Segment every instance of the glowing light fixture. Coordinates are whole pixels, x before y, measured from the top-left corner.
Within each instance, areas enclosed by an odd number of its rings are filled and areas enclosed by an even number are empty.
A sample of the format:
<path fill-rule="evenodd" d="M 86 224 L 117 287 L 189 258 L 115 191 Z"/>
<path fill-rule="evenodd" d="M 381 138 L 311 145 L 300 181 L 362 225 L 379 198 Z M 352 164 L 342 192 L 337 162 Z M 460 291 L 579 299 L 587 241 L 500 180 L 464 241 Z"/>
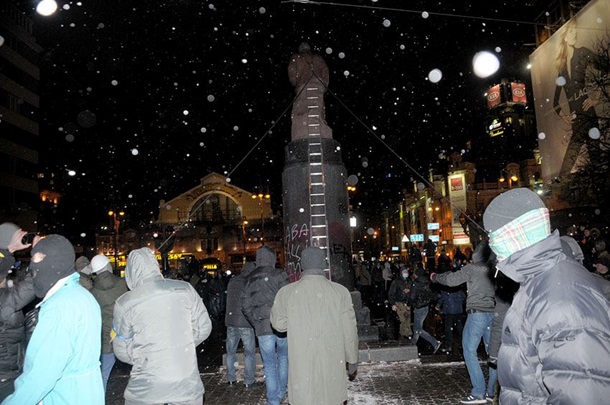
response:
<path fill-rule="evenodd" d="M 39 2 L 36 8 L 37 13 L 43 16 L 49 16 L 53 14 L 57 10 L 58 6 L 55 0 L 41 0 L 43 1 Z"/>

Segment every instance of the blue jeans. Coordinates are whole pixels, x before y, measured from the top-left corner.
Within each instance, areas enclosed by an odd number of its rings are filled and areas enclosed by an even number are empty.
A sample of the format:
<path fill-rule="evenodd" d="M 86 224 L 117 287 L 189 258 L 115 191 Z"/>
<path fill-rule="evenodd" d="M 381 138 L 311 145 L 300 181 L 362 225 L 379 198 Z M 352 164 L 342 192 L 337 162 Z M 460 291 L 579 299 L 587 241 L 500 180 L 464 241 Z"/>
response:
<path fill-rule="evenodd" d="M 109 377 L 116 360 L 114 353 L 102 353 L 101 358 L 101 372 L 103 380 L 104 390 L 105 392 Z"/>
<path fill-rule="evenodd" d="M 427 331 L 423 330 L 423 324 L 426 318 L 429 311 L 429 306 L 425 306 L 421 308 L 413 308 L 414 316 L 414 323 L 413 328 L 414 332 L 412 338 L 412 344 L 416 344 L 420 336 L 435 348 L 438 345 L 439 341 L 430 335 Z"/>
<path fill-rule="evenodd" d="M 244 383 L 248 385 L 252 384 L 255 379 L 255 339 L 254 330 L 251 328 L 246 328 L 227 326 L 226 351 L 226 362 L 227 368 L 226 377 L 228 382 L 236 382 L 236 353 L 240 340 L 242 340 L 244 352 Z"/>
<path fill-rule="evenodd" d="M 263 362 L 267 395 L 267 400 L 266 405 L 279 405 L 281 401 L 285 396 L 287 391 L 288 375 L 288 349 L 287 338 L 280 338 L 273 334 L 269 335 L 258 336 L 259 349 Z"/>
<path fill-rule="evenodd" d="M 493 312 L 476 312 L 468 314 L 462 337 L 463 354 L 473 388 L 471 392 L 472 395 L 479 398 L 487 394 L 493 397 L 497 378 L 497 370 L 493 368 L 489 368 L 489 380 L 486 388 L 485 378 L 480 365 L 477 354 L 477 349 L 483 339 L 486 352 L 488 349 L 492 321 L 494 316 Z"/>

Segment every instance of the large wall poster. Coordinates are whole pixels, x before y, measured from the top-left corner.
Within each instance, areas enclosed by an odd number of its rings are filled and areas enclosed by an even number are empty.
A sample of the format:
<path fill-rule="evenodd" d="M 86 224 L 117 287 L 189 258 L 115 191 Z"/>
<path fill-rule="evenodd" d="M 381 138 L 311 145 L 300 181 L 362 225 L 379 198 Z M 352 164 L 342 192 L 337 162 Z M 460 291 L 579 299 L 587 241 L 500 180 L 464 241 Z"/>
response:
<path fill-rule="evenodd" d="M 600 100 L 599 89 L 592 85 L 592 77 L 600 73 L 596 66 L 598 47 L 610 38 L 610 2 L 606 0 L 593 0 L 556 32 L 530 55 L 532 81 L 540 152 L 542 160 L 542 177 L 546 180 L 563 177 L 576 170 L 589 149 L 599 147 L 599 121 L 604 105 Z"/>

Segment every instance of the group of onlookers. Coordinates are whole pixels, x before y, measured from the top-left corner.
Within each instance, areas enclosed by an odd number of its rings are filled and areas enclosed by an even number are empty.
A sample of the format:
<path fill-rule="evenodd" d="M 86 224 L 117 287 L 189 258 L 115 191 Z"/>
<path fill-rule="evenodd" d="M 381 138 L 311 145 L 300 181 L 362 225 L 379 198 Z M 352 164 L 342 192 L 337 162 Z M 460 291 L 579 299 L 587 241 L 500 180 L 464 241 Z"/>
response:
<path fill-rule="evenodd" d="M 423 267 L 416 259 L 416 249 L 411 249 L 408 265 L 398 262 L 400 276 L 395 278 L 388 291 L 388 301 L 400 321 L 400 335 L 407 338 L 413 332 L 421 329 L 421 316 L 433 303 L 443 314 L 445 329 L 445 351 L 451 350 L 452 334 L 462 335 L 461 344 L 472 387 L 470 394 L 460 402 L 467 404 L 480 404 L 493 401 L 497 393 L 496 381 L 499 381 L 501 404 L 544 403 L 602 403 L 610 394 L 609 369 L 602 364 L 610 355 L 610 336 L 605 331 L 610 330 L 610 256 L 607 242 L 597 229 L 588 229 L 584 224 L 568 235 L 560 236 L 558 231 L 551 232 L 549 213 L 542 200 L 531 190 L 519 188 L 504 193 L 494 199 L 484 213 L 483 224 L 488 236 L 478 243 L 471 258 L 468 251 L 454 251 L 452 260 L 442 251 L 433 262 L 435 248 L 429 240 L 425 245 L 426 269 L 425 274 L 438 294 L 423 310 L 416 308 L 413 279 L 423 272 Z M 362 294 L 367 297 L 368 275 L 373 281 L 375 272 L 381 265 L 374 264 L 369 272 L 365 266 L 358 267 Z M 482 369 L 477 353 L 481 340 L 488 355 L 487 373 Z M 462 330 L 463 302 L 465 292 L 466 322 Z M 429 343 L 436 349 L 435 337 L 430 336 Z M 369 303 L 378 298 L 373 294 L 369 294 Z M 413 333 L 410 341 L 416 341 L 417 334 Z"/>
<path fill-rule="evenodd" d="M 126 405 L 201 405 L 204 401 L 204 387 L 199 372 L 196 349 L 211 333 L 212 323 L 201 297 L 189 282 L 164 278 L 152 249 L 144 248 L 131 251 L 126 259 L 125 280 L 113 274 L 109 257 L 98 255 L 89 260 L 84 256 L 76 259 L 73 245 L 62 235 L 36 236 L 30 244 L 22 240 L 27 233 L 13 223 L 0 224 L 0 314 L 4 327 L 0 331 L 0 342 L 8 349 L 0 352 L 0 392 L 2 404 L 104 404 L 108 379 L 116 358 L 132 366 L 124 396 Z M 233 278 L 227 289 L 227 375 L 229 384 L 236 384 L 233 354 L 241 338 L 244 343 L 246 361 L 245 388 L 256 388 L 263 385 L 254 378 L 254 335 L 257 339 L 264 366 L 267 401 L 271 405 L 289 402 L 293 404 L 326 403 L 343 403 L 347 398 L 347 379 L 356 375 L 358 357 L 358 337 L 351 295 L 345 287 L 327 280 L 324 274 L 325 252 L 317 248 L 306 248 L 302 255 L 303 272 L 299 281 L 289 285 L 286 273 L 275 267 L 277 253 L 263 245 L 257 252 L 256 265 L 247 262 L 240 276 Z M 31 260 L 23 279 L 8 282 L 7 276 L 14 268 L 14 252 L 31 248 Z M 26 341 L 26 324 L 30 324 L 31 340 Z M 24 310 L 28 305 L 33 307 L 24 317 Z"/>
<path fill-rule="evenodd" d="M 489 236 L 479 243 L 470 262 L 458 269 L 448 272 L 429 274 L 432 282 L 454 287 L 466 283 L 466 308 L 467 316 L 462 335 L 463 354 L 473 389 L 461 402 L 465 404 L 481 404 L 494 401 L 498 379 L 500 404 L 551 403 L 602 403 L 610 395 L 609 370 L 602 359 L 610 358 L 610 338 L 606 331 L 610 330 L 610 285 L 607 274 L 607 264 L 602 243 L 593 244 L 593 267 L 587 269 L 584 242 L 551 230 L 549 212 L 540 198 L 529 189 L 521 188 L 503 193 L 492 201 L 484 213 L 483 225 Z M 482 340 L 488 355 L 487 381 L 476 353 Z M 590 234 L 583 229 L 585 243 Z"/>
<path fill-rule="evenodd" d="M 0 227 L 0 265 L 2 269 L 3 285 L 0 294 L 3 298 L 0 313 L 3 323 L 13 319 L 13 328 L 0 330 L 0 337 L 10 349 L 2 352 L 4 358 L 0 372 L 5 378 L 2 393 L 2 404 L 59 404 L 77 400 L 83 403 L 104 404 L 104 391 L 100 366 L 100 358 L 102 354 L 101 308 L 96 300 L 79 282 L 80 275 L 75 272 L 75 254 L 72 245 L 61 235 L 50 235 L 43 239 L 37 236 L 30 242 L 25 237 L 27 233 L 12 223 L 3 223 Z M 13 287 L 6 284 L 6 277 L 14 268 L 14 252 L 31 247 L 31 260 L 27 272 L 21 281 L 15 280 Z M 26 340 L 25 321 L 22 309 L 36 299 L 38 303 L 27 314 L 31 337 Z"/>
<path fill-rule="evenodd" d="M 600 230 L 594 227 L 591 228 L 582 222 L 576 229 L 573 229 L 570 236 L 577 242 L 578 247 L 574 247 L 575 255 L 577 255 L 578 259 L 589 271 L 598 273 L 607 280 L 610 280 L 610 239 L 601 234 Z"/>
<path fill-rule="evenodd" d="M 61 235 L 36 236 L 30 243 L 24 238 L 27 233 L 12 223 L 2 223 L 0 227 L 0 315 L 3 327 L 0 331 L 0 345 L 7 350 L 0 350 L 0 400 L 3 405 L 52 404 L 105 404 L 105 393 L 110 372 L 117 358 L 133 366 L 124 396 L 126 405 L 199 405 L 203 403 L 204 389 L 199 372 L 195 348 L 211 333 L 211 322 L 201 298 L 190 284 L 183 281 L 164 279 L 154 254 L 149 248 L 136 249 L 128 255 L 124 279 L 113 274 L 110 261 L 105 255 L 96 255 L 90 261 L 85 257 L 75 258 L 75 251 L 71 243 Z M 7 282 L 8 273 L 16 270 L 14 252 L 31 248 L 29 267 L 22 280 Z M 24 317 L 24 307 L 32 307 Z"/>
<path fill-rule="evenodd" d="M 308 404 L 341 404 L 347 400 L 347 378 L 355 376 L 358 360 L 358 339 L 355 314 L 350 293 L 343 285 L 328 281 L 323 271 L 327 266 L 324 250 L 312 247 L 304 249 L 301 256 L 302 273 L 299 280 L 290 284 L 286 272 L 276 267 L 276 253 L 266 245 L 257 250 L 256 263 L 245 263 L 240 275 L 231 279 L 227 291 L 227 310 L 225 320 L 227 331 L 226 349 L 227 381 L 230 386 L 236 385 L 235 356 L 240 339 L 244 348 L 244 387 L 248 389 L 260 387 L 254 376 L 255 334 L 257 338 L 265 376 L 267 405 L 276 405 L 288 402 L 293 405 Z"/>
<path fill-rule="evenodd" d="M 608 273 L 610 262 L 605 242 L 599 237 L 591 243 L 586 228 L 572 237 L 551 231 L 548 209 L 533 191 L 519 187 L 499 195 L 489 204 L 482 218 L 487 237 L 477 243 L 474 253 L 454 251 L 449 271 L 441 262 L 442 252 L 434 263 L 412 259 L 412 263 L 380 264 L 359 271 L 359 288 L 377 285 L 400 321 L 399 332 L 406 344 L 416 344 L 420 336 L 437 352 L 443 343 L 423 328 L 431 306 L 442 310 L 445 324 L 445 350 L 450 351 L 454 328 L 459 336 L 472 388 L 462 404 L 490 403 L 498 394 L 502 405 L 534 403 L 604 403 L 610 396 L 610 372 L 606 364 L 610 354 L 610 285 Z M 16 224 L 0 224 L 0 399 L 2 404 L 104 404 L 107 380 L 116 358 L 133 366 L 124 396 L 126 405 L 201 405 L 204 401 L 204 387 L 198 370 L 196 347 L 211 334 L 212 322 L 200 294 L 189 282 L 164 278 L 152 250 L 143 247 L 128 253 L 124 280 L 113 274 L 110 260 L 102 255 L 76 258 L 72 244 L 61 235 L 37 236 L 30 242 Z M 347 399 L 347 380 L 356 378 L 358 359 L 358 335 L 351 293 L 343 286 L 328 280 L 324 271 L 328 266 L 325 250 L 313 247 L 302 250 L 300 279 L 290 284 L 285 271 L 276 267 L 276 252 L 264 245 L 257 252 L 255 263 L 245 263 L 240 275 L 231 279 L 226 289 L 227 383 L 237 386 L 236 353 L 240 340 L 244 347 L 244 389 L 263 387 L 255 378 L 255 337 L 264 366 L 267 405 L 343 404 Z M 14 252 L 31 247 L 31 261 L 25 274 L 8 276 L 16 270 Z M 482 340 L 489 357 L 486 374 L 476 352 Z M 464 306 L 467 319 L 462 329 L 461 319 Z"/>

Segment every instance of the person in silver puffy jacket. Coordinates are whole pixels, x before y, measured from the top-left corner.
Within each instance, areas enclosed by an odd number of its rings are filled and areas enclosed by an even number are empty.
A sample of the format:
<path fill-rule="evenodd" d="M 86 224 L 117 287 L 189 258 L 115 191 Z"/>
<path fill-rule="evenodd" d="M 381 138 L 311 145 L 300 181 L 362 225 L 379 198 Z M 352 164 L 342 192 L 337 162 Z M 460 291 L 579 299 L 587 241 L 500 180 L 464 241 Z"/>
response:
<path fill-rule="evenodd" d="M 126 282 L 130 290 L 117 299 L 114 309 L 112 336 L 113 347 L 116 357 L 122 361 L 132 365 L 130 376 L 124 395 L 126 405 L 151 405 L 160 404 L 183 405 L 199 405 L 203 404 L 204 386 L 199 373 L 196 352 L 196 347 L 210 335 L 212 326 L 207 310 L 195 289 L 187 282 L 163 278 L 157 261 L 152 251 L 147 247 L 133 250 L 128 257 L 126 267 Z"/>
<path fill-rule="evenodd" d="M 483 219 L 485 228 L 489 233 L 491 247 L 498 257 L 498 269 L 507 276 L 520 284 L 504 320 L 497 363 L 500 388 L 500 401 L 501 405 L 534 404 L 551 404 L 572 405 L 608 403 L 610 396 L 610 368 L 607 363 L 610 358 L 610 300 L 603 294 L 608 285 L 564 253 L 558 231 L 551 233 L 548 210 L 537 194 L 527 188 L 516 188 L 500 194 L 487 207 Z"/>

